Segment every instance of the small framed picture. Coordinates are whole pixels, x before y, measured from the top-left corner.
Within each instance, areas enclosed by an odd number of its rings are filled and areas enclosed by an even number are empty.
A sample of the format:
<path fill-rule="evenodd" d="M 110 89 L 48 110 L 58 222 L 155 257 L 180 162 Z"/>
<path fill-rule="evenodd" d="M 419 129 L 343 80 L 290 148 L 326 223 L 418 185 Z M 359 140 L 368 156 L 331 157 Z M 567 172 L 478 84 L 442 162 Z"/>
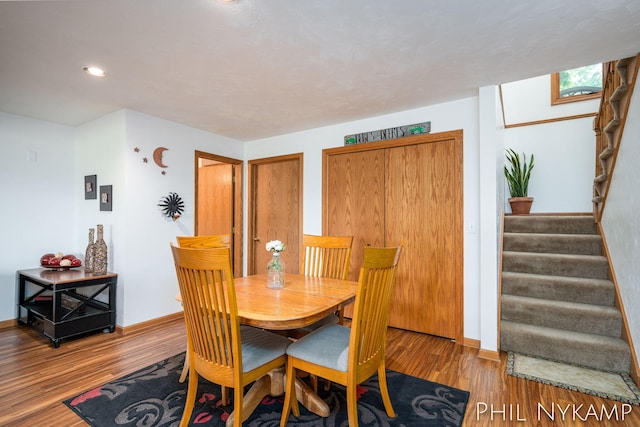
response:
<path fill-rule="evenodd" d="M 99 190 L 100 198 L 99 202 L 100 206 L 100 211 L 112 211 L 112 185 L 107 185 L 105 186 L 100 186 L 100 192 Z"/>
<path fill-rule="evenodd" d="M 97 199 L 97 190 L 96 186 L 97 182 L 97 175 L 89 175 L 84 177 L 84 184 L 85 200 L 93 199 Z"/>

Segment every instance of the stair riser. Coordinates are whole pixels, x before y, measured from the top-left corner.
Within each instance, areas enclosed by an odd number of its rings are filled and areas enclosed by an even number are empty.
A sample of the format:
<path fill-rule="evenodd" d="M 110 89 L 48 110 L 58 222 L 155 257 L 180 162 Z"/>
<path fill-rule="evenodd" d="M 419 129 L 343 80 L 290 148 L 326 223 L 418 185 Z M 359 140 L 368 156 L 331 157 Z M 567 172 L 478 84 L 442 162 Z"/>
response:
<path fill-rule="evenodd" d="M 503 326 L 501 333 L 501 349 L 505 351 L 513 351 L 519 353 L 553 360 L 605 371 L 629 373 L 630 359 L 630 350 L 621 345 L 613 347 L 605 343 L 589 342 L 578 340 L 573 341 L 564 337 L 545 336 L 527 331 L 522 331 Z"/>
<path fill-rule="evenodd" d="M 555 256 L 532 255 L 527 253 L 509 252 L 503 253 L 503 271 L 549 275 L 576 277 L 588 277 L 602 279 L 608 279 L 608 264 L 605 258 L 600 258 L 595 260 L 591 258 L 578 259 L 559 256 Z"/>
<path fill-rule="evenodd" d="M 527 304 L 515 303 L 504 298 L 502 305 L 502 319 L 514 322 L 587 333 L 615 337 L 621 337 L 622 323 L 620 313 L 614 310 L 596 310 L 580 309 L 540 304 Z"/>
<path fill-rule="evenodd" d="M 538 253 L 573 254 L 588 255 L 602 255 L 601 236 L 578 235 L 538 234 L 516 233 L 504 233 L 503 248 L 506 251 L 533 252 Z"/>
<path fill-rule="evenodd" d="M 504 273 L 502 281 L 502 293 L 505 295 L 514 295 L 535 298 L 573 302 L 606 306 L 614 306 L 615 291 L 613 283 L 609 281 L 595 281 L 586 279 L 557 277 L 551 276 L 524 275 L 518 276 L 519 273 Z"/>
<path fill-rule="evenodd" d="M 588 216 L 561 216 L 551 217 L 532 215 L 530 216 L 506 216 L 504 224 L 504 232 L 535 233 L 573 234 L 596 234 L 597 230 L 592 217 Z"/>

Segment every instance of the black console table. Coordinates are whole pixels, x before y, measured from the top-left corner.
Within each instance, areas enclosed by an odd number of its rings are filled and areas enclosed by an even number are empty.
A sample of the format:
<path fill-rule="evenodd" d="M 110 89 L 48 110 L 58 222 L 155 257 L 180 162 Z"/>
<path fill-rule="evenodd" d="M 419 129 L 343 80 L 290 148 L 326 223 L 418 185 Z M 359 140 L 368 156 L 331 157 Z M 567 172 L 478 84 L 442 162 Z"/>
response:
<path fill-rule="evenodd" d="M 55 348 L 59 347 L 61 339 L 98 330 L 114 331 L 116 318 L 116 296 L 117 274 L 111 273 L 100 275 L 84 272 L 83 268 L 56 271 L 42 268 L 18 270 L 18 324 L 28 325 L 50 339 Z"/>

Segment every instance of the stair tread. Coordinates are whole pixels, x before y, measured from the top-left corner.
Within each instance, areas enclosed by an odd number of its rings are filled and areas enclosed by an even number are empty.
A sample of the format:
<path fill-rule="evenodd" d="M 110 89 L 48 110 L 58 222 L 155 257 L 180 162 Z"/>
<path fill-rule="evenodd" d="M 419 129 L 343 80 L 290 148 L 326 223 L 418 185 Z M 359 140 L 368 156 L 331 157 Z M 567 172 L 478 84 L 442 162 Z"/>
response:
<path fill-rule="evenodd" d="M 541 252 L 528 252 L 504 251 L 502 259 L 502 271 L 524 272 L 574 277 L 594 277 L 607 280 L 609 272 L 609 265 L 606 257 L 599 255 L 569 254 L 557 254 Z"/>
<path fill-rule="evenodd" d="M 501 349 L 545 358 L 611 372 L 628 372 L 631 365 L 631 352 L 626 342 L 620 338 L 558 329 L 542 326 L 524 324 L 502 320 L 501 325 Z"/>
<path fill-rule="evenodd" d="M 589 311 L 601 311 L 617 315 L 620 315 L 620 311 L 616 308 L 612 306 L 592 304 L 576 302 L 551 300 L 547 299 L 515 295 L 509 295 L 507 294 L 502 296 L 503 300 L 525 303 L 526 304 L 539 305 L 543 304 L 552 307 L 556 307 L 562 309 L 569 309 Z"/>
<path fill-rule="evenodd" d="M 614 287 L 613 281 L 606 279 L 583 277 L 561 276 L 518 272 L 502 271 L 503 281 L 505 277 L 511 278 L 512 277 L 521 277 L 533 279 L 560 281 L 571 283 L 583 283 L 594 284 L 609 287 Z"/>
<path fill-rule="evenodd" d="M 570 301 L 607 306 L 613 306 L 615 299 L 615 286 L 611 280 L 605 279 L 590 278 L 527 273 L 512 272 L 504 271 L 501 277 L 502 295 L 516 295 L 564 301 Z"/>
<path fill-rule="evenodd" d="M 622 314 L 616 307 L 609 306 L 562 301 L 511 295 L 503 295 L 501 302 L 501 316 L 502 320 L 517 322 L 517 323 L 555 328 L 569 331 L 595 334 L 616 337 L 620 337 L 622 330 Z"/>
<path fill-rule="evenodd" d="M 602 247 L 602 240 L 601 236 L 594 234 L 575 234 L 543 233 L 504 232 L 503 239 L 503 247 L 505 251 L 537 253 L 572 254 L 601 255 Z"/>
<path fill-rule="evenodd" d="M 530 257 L 541 257 L 558 258 L 560 257 L 572 259 L 585 260 L 601 261 L 606 262 L 607 260 L 606 256 L 600 255 L 576 254 L 554 253 L 542 252 L 532 252 L 510 251 L 503 251 L 503 255 L 515 256 Z"/>
<path fill-rule="evenodd" d="M 593 217 L 592 215 L 543 215 L 513 216 L 505 215 L 504 232 L 542 233 L 571 234 L 584 234 L 591 235 L 596 234 L 596 229 Z"/>
<path fill-rule="evenodd" d="M 542 326 L 502 320 L 501 323 L 503 327 L 517 326 L 528 330 L 528 331 L 541 333 L 547 335 L 554 336 L 562 339 L 566 339 L 588 343 L 601 343 L 626 351 L 630 350 L 627 344 L 622 338 L 581 332 L 572 331 Z"/>

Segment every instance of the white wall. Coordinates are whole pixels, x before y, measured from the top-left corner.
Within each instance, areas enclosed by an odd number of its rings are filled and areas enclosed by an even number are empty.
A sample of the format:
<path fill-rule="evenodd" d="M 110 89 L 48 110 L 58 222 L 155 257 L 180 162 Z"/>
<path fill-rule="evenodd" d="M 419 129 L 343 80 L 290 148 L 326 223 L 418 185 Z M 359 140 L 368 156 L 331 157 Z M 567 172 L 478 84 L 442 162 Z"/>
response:
<path fill-rule="evenodd" d="M 125 271 L 127 275 L 124 325 L 128 325 L 151 319 L 181 310 L 180 305 L 174 300 L 178 290 L 169 244 L 178 235 L 193 235 L 194 225 L 195 183 L 195 150 L 203 151 L 242 160 L 243 152 L 242 142 L 132 111 L 127 111 L 127 146 L 125 151 L 127 178 L 126 259 Z M 185 203 L 185 210 L 182 216 L 176 221 L 164 217 L 157 204 L 171 192 L 179 194 Z M 169 148 L 164 153 L 165 175 L 161 174 L 162 170 L 151 159 L 153 150 L 158 147 Z M 150 159 L 145 165 L 141 159 L 142 154 Z M 137 146 L 140 150 L 139 154 L 133 151 Z"/>
<path fill-rule="evenodd" d="M 0 195 L 2 209 L 0 227 L 0 321 L 15 319 L 17 315 L 16 270 L 38 267 L 40 256 L 48 252 L 76 253 L 75 241 L 78 232 L 75 205 L 77 183 L 74 175 L 75 159 L 74 128 L 8 114 L 0 113 Z"/>
<path fill-rule="evenodd" d="M 633 341 L 636 354 L 640 354 L 640 316 L 637 311 L 640 306 L 640 240 L 640 199 L 637 195 L 640 187 L 640 174 L 638 170 L 638 163 L 640 159 L 640 96 L 637 87 L 632 98 L 611 184 L 602 219 L 602 225 L 610 253 Z"/>
<path fill-rule="evenodd" d="M 566 103 L 551 106 L 550 75 L 545 75 L 524 80 L 508 83 L 501 85 L 502 97 L 505 106 L 504 117 L 504 125 L 510 125 L 535 121 L 541 121 L 561 117 L 567 117 L 593 113 L 599 108 L 600 99 L 592 99 L 584 101 Z"/>
<path fill-rule="evenodd" d="M 303 233 L 322 233 L 322 149 L 344 146 L 344 136 L 351 134 L 422 122 L 431 121 L 431 133 L 463 129 L 464 193 L 464 312 L 464 334 L 466 338 L 480 339 L 480 315 L 479 236 L 479 187 L 478 98 L 474 97 L 436 105 L 320 128 L 245 143 L 245 159 L 249 160 L 299 152 L 304 154 L 303 199 Z M 496 345 L 492 343 L 482 343 L 490 348 Z M 493 309 L 489 316 L 498 316 Z M 245 223 L 245 238 L 247 238 L 247 224 Z M 245 219 L 247 214 L 245 205 Z"/>
<path fill-rule="evenodd" d="M 535 125 L 507 128 L 504 132 L 504 148 L 512 148 L 517 152 L 535 156 L 535 164 L 529 186 L 529 196 L 534 197 L 531 213 L 582 212 L 591 212 L 592 183 L 595 165 L 595 137 L 592 129 L 593 117 L 578 119 L 548 122 Z M 553 106 L 550 105 L 550 89 L 549 76 L 545 76 L 507 84 L 502 86 L 506 125 L 541 120 L 546 120 L 596 112 L 599 104 L 599 100 L 591 100 Z M 505 211 L 510 213 L 510 205 L 505 200 Z"/>
<path fill-rule="evenodd" d="M 482 349 L 493 352 L 498 351 L 498 286 L 499 222 L 502 212 L 502 205 L 497 204 L 501 194 L 497 184 L 501 183 L 499 174 L 502 163 L 500 156 L 503 150 L 502 140 L 503 134 L 503 127 L 500 109 L 499 95 L 496 86 L 480 88 L 479 117 L 479 142 L 480 146 L 478 162 L 480 164 L 478 184 L 480 225 L 479 230 L 479 252 L 480 288 L 476 299 L 480 316 L 480 340 Z"/>

